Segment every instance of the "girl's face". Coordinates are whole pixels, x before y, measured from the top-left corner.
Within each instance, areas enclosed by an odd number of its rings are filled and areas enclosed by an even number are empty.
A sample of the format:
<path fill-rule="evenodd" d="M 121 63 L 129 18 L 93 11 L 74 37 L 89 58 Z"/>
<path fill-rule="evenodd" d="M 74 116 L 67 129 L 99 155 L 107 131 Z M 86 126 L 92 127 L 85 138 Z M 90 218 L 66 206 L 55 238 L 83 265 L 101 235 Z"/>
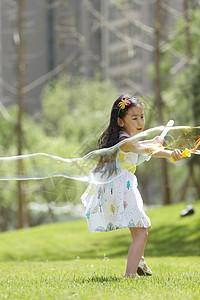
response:
<path fill-rule="evenodd" d="M 118 124 L 124 131 L 130 135 L 136 134 L 141 132 L 143 130 L 145 122 L 143 108 L 139 105 L 137 105 L 133 107 L 129 108 L 124 118 L 123 119 L 119 118 L 118 119 Z"/>

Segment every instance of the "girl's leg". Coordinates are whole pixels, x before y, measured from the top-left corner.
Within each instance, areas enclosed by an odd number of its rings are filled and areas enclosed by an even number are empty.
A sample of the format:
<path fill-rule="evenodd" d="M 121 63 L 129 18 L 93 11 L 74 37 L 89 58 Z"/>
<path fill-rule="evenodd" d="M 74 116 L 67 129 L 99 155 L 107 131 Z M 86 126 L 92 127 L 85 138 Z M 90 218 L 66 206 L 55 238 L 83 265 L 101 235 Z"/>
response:
<path fill-rule="evenodd" d="M 145 246 L 142 254 L 141 257 L 141 259 L 145 259 L 144 258 Z M 149 234 L 150 228 L 151 227 L 147 228 Z"/>
<path fill-rule="evenodd" d="M 139 262 L 141 258 L 144 254 L 144 250 L 145 248 L 149 230 L 151 229 L 149 228 L 137 228 L 131 227 L 130 230 L 133 240 L 130 246 L 128 254 L 127 263 L 126 273 L 125 276 L 130 277 L 134 277 L 135 273 L 136 274 Z"/>

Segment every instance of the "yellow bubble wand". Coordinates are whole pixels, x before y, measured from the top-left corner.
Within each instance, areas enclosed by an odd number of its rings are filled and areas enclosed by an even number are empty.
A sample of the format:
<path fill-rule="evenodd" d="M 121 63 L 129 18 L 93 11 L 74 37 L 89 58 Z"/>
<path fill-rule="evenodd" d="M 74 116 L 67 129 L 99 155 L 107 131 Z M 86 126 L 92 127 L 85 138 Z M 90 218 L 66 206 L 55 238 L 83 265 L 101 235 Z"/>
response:
<path fill-rule="evenodd" d="M 191 157 L 192 152 L 193 153 L 200 154 L 200 150 L 197 150 L 197 149 L 200 144 L 200 136 L 195 143 L 195 145 L 193 149 L 189 148 L 190 149 L 186 148 L 185 149 L 182 153 L 181 158 L 186 157 Z M 171 160 L 173 162 L 175 162 L 175 160 L 171 157 L 170 161 Z"/>

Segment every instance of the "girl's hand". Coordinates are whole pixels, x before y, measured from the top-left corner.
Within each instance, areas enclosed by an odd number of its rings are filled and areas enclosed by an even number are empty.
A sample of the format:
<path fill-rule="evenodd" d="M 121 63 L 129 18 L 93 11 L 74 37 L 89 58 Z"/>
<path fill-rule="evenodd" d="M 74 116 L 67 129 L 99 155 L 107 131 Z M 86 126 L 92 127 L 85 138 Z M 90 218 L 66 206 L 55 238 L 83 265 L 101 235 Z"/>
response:
<path fill-rule="evenodd" d="M 160 137 L 161 136 L 156 136 L 156 137 L 152 139 L 153 143 L 157 143 L 162 145 L 164 141 L 164 138 Z"/>
<path fill-rule="evenodd" d="M 178 161 L 182 158 L 182 154 L 180 150 L 179 149 L 175 149 L 175 150 L 171 152 L 171 154 L 170 158 L 172 162 L 174 162 Z"/>

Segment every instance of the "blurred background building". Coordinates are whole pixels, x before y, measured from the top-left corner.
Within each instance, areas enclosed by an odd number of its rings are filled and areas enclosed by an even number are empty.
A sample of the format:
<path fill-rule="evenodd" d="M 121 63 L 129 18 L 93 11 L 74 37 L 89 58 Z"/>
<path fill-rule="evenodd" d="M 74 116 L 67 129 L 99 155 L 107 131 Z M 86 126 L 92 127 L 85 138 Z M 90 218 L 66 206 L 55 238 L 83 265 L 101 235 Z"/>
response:
<path fill-rule="evenodd" d="M 41 90 L 48 80 L 57 76 L 63 71 L 67 74 L 93 77 L 97 71 L 101 74 L 103 79 L 110 79 L 115 81 L 120 91 L 133 91 L 137 94 L 143 95 L 152 90 L 152 83 L 149 79 L 148 66 L 153 59 L 154 13 L 154 1 L 137 1 L 127 0 L 122 1 L 92 0 L 42 0 L 23 0 L 20 10 L 17 1 L 2 0 L 0 4 L 0 76 L 1 80 L 0 97 L 3 105 L 7 106 L 16 102 L 17 76 L 17 66 L 21 58 L 20 66 L 23 76 L 21 81 L 25 108 L 30 113 L 39 109 Z M 162 6 L 166 11 L 170 10 L 170 14 L 163 15 L 163 22 L 169 30 L 176 18 L 182 15 L 182 0 L 179 1 L 163 1 Z"/>

